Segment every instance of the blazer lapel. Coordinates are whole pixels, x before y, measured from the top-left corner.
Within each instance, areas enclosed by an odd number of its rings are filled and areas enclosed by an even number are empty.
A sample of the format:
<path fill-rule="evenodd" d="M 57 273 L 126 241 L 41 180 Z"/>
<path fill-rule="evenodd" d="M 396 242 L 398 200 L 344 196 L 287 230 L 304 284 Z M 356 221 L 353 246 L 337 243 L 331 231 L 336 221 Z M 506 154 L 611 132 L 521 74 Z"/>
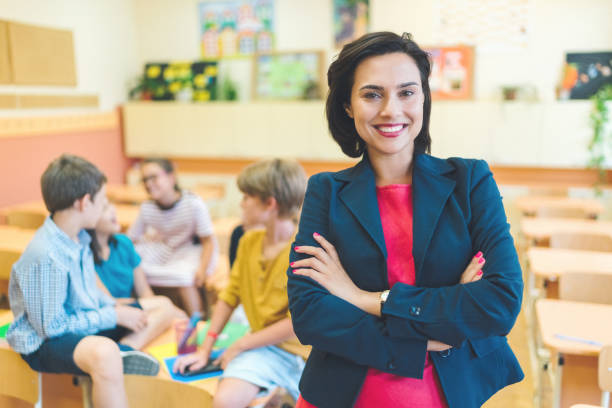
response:
<path fill-rule="evenodd" d="M 368 233 L 386 258 L 387 254 L 378 205 L 375 184 L 375 177 L 366 154 L 363 160 L 354 167 L 343 172 L 337 173 L 336 177 L 348 181 L 347 185 L 343 189 L 339 191 L 339 198 L 355 217 Z"/>
<path fill-rule="evenodd" d="M 415 157 L 415 164 L 413 168 L 413 254 L 415 263 L 416 283 L 418 287 L 420 274 L 428 247 L 444 206 L 455 186 L 455 181 L 442 175 L 454 169 L 446 162 L 424 154 L 420 154 Z"/>

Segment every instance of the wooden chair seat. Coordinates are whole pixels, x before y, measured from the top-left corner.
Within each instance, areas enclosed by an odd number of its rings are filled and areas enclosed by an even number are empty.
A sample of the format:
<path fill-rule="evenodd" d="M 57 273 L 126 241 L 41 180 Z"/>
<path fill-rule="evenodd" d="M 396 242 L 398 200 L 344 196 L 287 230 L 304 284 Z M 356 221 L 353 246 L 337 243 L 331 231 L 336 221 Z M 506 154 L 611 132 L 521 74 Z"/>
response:
<path fill-rule="evenodd" d="M 40 373 L 32 370 L 19 354 L 12 350 L 7 348 L 0 348 L 0 395 L 7 396 L 30 403 L 36 407 L 42 407 L 41 396 L 41 390 Z"/>

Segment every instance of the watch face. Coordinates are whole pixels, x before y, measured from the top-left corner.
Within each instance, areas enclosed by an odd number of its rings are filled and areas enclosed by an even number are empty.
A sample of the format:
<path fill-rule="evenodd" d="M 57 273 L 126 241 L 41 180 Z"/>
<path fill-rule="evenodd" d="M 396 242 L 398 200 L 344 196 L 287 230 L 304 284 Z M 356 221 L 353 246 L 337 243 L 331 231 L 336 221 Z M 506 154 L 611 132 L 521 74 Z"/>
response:
<path fill-rule="evenodd" d="M 386 302 L 387 298 L 388 298 L 389 292 L 388 290 L 382 292 L 380 298 L 382 303 Z"/>

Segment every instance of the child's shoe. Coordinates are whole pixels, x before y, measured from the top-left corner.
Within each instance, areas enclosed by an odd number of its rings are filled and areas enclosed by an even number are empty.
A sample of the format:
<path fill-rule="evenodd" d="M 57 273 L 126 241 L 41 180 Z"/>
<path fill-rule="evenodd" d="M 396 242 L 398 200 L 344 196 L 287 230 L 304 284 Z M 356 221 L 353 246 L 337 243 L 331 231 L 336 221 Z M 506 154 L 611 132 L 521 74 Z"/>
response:
<path fill-rule="evenodd" d="M 150 376 L 155 376 L 158 374 L 160 367 L 158 360 L 146 353 L 135 350 L 123 351 L 120 352 L 123 362 L 123 370 L 124 374 L 132 374 Z"/>

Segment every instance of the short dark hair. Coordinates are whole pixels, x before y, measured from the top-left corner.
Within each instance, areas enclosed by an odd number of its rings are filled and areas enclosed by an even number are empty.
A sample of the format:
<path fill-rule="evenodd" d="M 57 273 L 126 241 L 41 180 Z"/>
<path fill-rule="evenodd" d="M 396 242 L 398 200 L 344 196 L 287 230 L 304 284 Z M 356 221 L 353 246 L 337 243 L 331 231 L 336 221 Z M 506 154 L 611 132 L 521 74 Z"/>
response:
<path fill-rule="evenodd" d="M 41 188 L 44 202 L 48 210 L 51 214 L 69 208 L 74 204 L 75 200 L 80 199 L 88 194 L 93 198 L 99 191 L 107 180 L 106 176 L 94 165 L 90 162 L 80 157 L 74 155 L 64 154 L 51 162 L 41 177 Z"/>
<path fill-rule="evenodd" d="M 348 116 L 345 108 L 350 105 L 350 101 L 355 72 L 359 64 L 368 57 L 384 55 L 391 53 L 402 52 L 412 57 L 419 69 L 424 97 L 422 128 L 415 140 L 415 153 L 431 152 L 431 139 L 429 131 L 429 127 L 431 108 L 431 93 L 428 80 L 431 70 L 431 65 L 429 54 L 418 46 L 412 39 L 411 35 L 407 33 L 400 36 L 392 32 L 374 32 L 365 35 L 354 41 L 345 45 L 336 59 L 330 66 L 327 73 L 329 90 L 326 105 L 326 114 L 331 135 L 340 146 L 343 152 L 350 157 L 360 157 L 365 151 L 366 145 L 357 132 L 352 118 Z"/>
<path fill-rule="evenodd" d="M 143 160 L 143 164 L 156 164 L 163 169 L 165 173 L 170 174 L 175 174 L 175 167 L 172 161 L 168 160 L 170 159 L 155 157 L 150 157 Z M 177 192 L 181 190 L 178 184 L 178 181 L 176 181 L 174 187 Z"/>

